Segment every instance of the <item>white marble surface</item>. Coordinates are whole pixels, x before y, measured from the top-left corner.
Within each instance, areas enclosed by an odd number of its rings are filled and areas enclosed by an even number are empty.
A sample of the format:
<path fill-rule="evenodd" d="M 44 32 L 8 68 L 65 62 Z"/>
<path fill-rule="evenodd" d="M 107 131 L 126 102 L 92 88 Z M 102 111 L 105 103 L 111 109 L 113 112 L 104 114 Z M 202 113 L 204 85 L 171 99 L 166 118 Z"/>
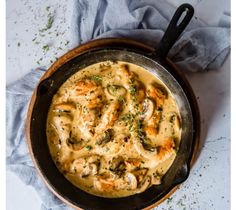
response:
<path fill-rule="evenodd" d="M 156 209 L 171 210 L 226 210 L 230 209 L 230 125 L 230 59 L 229 57 L 222 68 L 218 70 L 205 73 L 188 74 L 187 76 L 191 84 L 198 99 L 201 114 L 202 128 L 202 149 L 196 163 L 193 168 L 188 179 L 174 195 L 168 200 L 163 203 Z M 49 0 L 45 1 L 13 0 L 7 0 L 7 38 L 6 42 L 7 54 L 7 84 L 13 82 L 32 69 L 41 66 L 49 67 L 50 62 L 75 46 L 76 43 L 67 42 L 77 31 L 70 30 L 71 24 L 70 14 L 74 8 L 72 4 L 68 4 L 68 1 L 59 0 L 55 1 Z M 7 172 L 7 202 L 7 210 L 39 210 L 41 202 L 36 192 L 30 187 L 25 186 L 14 174 Z M 195 14 L 206 22 L 211 25 L 217 24 L 223 12 L 230 12 L 230 1 L 220 0 L 189 0 L 195 7 Z M 43 33 L 39 34 L 39 30 L 45 26 L 47 19 L 47 15 L 51 12 L 55 12 L 55 22 L 50 30 L 51 34 Z M 177 5 L 187 1 L 177 0 L 168 0 Z M 49 12 L 44 8 L 50 5 Z M 49 49 L 42 49 L 48 44 Z M 55 32 L 59 32 L 57 37 Z M 65 5 L 71 5 L 69 8 Z"/>

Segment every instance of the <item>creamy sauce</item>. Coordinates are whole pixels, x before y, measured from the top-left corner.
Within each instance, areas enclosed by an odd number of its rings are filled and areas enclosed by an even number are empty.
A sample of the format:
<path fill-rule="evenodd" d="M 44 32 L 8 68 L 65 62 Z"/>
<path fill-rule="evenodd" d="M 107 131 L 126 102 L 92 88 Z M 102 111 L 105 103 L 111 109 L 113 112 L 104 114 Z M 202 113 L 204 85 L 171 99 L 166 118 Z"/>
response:
<path fill-rule="evenodd" d="M 167 87 L 158 79 L 141 67 L 130 63 L 108 61 L 95 64 L 87 67 L 70 77 L 60 88 L 53 98 L 48 114 L 47 125 L 47 139 L 50 152 L 57 167 L 71 183 L 83 190 L 94 195 L 105 197 L 122 197 L 142 192 L 152 185 L 157 185 L 161 183 L 162 176 L 166 173 L 175 158 L 180 141 L 181 129 L 179 110 L 173 97 Z"/>

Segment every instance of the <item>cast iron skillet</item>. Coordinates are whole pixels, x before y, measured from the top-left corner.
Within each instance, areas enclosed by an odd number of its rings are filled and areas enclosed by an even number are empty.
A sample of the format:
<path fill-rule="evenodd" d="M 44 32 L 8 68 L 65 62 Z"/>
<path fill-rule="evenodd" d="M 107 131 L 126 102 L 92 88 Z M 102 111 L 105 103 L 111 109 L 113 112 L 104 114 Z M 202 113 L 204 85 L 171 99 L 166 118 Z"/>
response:
<path fill-rule="evenodd" d="M 190 171 L 190 164 L 192 157 L 197 134 L 199 131 L 199 122 L 197 105 L 194 96 L 188 83 L 175 71 L 166 58 L 169 51 L 179 36 L 188 24 L 193 15 L 194 11 L 192 6 L 188 4 L 183 4 L 178 8 L 171 21 L 157 49 L 153 51 L 153 49 L 142 44 L 131 40 L 130 41 L 119 39 L 105 39 L 92 42 L 75 49 L 60 58 L 45 74 L 38 85 L 32 97 L 28 112 L 27 135 L 30 154 L 39 173 L 43 178 L 49 188 L 61 199 L 75 208 L 91 209 L 96 210 L 103 210 L 107 209 L 111 210 L 142 209 L 152 206 L 164 198 L 175 187 L 186 180 Z M 181 143 L 176 158 L 168 171 L 163 177 L 161 185 L 154 185 L 142 193 L 122 198 L 105 198 L 94 196 L 83 191 L 71 184 L 59 171 L 51 158 L 47 144 L 46 131 L 46 125 L 47 115 L 52 98 L 62 84 L 72 75 L 81 69 L 89 65 L 106 60 L 123 61 L 130 62 L 145 68 L 155 76 L 161 79 L 167 86 L 172 93 L 178 105 L 180 111 L 182 122 L 182 130 Z M 98 46 L 94 45 L 95 42 L 101 43 Z"/>

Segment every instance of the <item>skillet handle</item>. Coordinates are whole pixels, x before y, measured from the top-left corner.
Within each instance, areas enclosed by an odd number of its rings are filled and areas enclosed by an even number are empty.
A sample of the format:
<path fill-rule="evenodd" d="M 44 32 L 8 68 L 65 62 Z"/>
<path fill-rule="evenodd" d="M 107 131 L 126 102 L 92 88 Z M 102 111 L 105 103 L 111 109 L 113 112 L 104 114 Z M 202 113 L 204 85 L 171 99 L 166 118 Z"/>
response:
<path fill-rule="evenodd" d="M 157 47 L 155 54 L 156 57 L 162 60 L 166 58 L 169 51 L 172 47 L 181 34 L 184 30 L 190 21 L 193 16 L 194 12 L 194 8 L 189 4 L 186 3 L 179 6 L 171 20 L 166 31 Z M 181 19 L 181 17 L 184 13 L 184 17 L 182 20 Z M 180 20 L 181 20 L 181 22 L 179 22 Z"/>

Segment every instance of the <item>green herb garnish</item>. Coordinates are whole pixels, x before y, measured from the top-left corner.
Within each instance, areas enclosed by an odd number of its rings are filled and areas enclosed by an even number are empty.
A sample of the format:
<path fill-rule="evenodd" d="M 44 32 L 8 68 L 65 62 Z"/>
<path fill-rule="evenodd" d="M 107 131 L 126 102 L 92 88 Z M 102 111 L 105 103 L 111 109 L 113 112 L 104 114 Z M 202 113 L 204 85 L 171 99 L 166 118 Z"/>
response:
<path fill-rule="evenodd" d="M 118 96 L 118 99 L 119 103 L 124 103 L 125 101 L 123 97 L 122 96 Z"/>
<path fill-rule="evenodd" d="M 135 95 L 136 90 L 134 86 L 131 86 L 130 89 L 130 93 L 132 96 L 136 96 Z"/>
<path fill-rule="evenodd" d="M 88 145 L 84 148 L 88 151 L 90 151 L 92 148 L 92 146 Z"/>
<path fill-rule="evenodd" d="M 100 82 L 102 81 L 102 77 L 97 75 L 93 75 L 92 74 L 91 79 L 95 81 Z"/>
<path fill-rule="evenodd" d="M 46 31 L 51 28 L 54 21 L 54 18 L 51 13 L 48 14 L 48 18 L 47 22 L 46 27 L 40 30 L 39 31 L 39 32 L 43 32 Z"/>
<path fill-rule="evenodd" d="M 169 204 L 173 199 L 173 197 L 169 197 L 167 200 L 167 204 Z"/>
<path fill-rule="evenodd" d="M 49 45 L 45 45 L 41 48 L 46 52 L 49 50 Z"/>

